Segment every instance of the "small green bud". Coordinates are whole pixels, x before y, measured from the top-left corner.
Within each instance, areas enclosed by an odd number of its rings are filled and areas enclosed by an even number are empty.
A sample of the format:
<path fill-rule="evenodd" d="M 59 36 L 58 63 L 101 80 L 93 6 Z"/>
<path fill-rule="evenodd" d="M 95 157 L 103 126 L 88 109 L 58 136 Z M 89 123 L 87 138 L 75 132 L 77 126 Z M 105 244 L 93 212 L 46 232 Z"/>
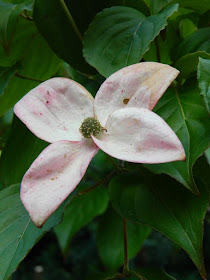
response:
<path fill-rule="evenodd" d="M 99 134 L 99 132 L 103 129 L 99 121 L 96 119 L 92 117 L 87 117 L 82 123 L 79 129 L 80 133 L 86 138 L 91 138 L 91 135 L 95 136 Z"/>

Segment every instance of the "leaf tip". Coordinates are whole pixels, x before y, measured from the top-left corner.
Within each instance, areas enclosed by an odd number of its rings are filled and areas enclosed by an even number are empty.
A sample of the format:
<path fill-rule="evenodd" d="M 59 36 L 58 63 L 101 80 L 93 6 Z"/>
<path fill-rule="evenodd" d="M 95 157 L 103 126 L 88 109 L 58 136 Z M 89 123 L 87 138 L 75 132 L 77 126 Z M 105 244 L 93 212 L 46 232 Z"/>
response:
<path fill-rule="evenodd" d="M 207 280 L 207 275 L 205 270 L 204 273 L 200 276 L 204 279 L 202 280 Z"/>

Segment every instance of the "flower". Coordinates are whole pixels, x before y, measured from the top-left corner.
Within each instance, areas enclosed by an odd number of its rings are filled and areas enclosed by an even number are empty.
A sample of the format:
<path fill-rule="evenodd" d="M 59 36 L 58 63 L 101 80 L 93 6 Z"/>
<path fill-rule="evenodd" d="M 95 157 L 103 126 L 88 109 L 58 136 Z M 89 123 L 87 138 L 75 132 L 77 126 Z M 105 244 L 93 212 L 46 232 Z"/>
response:
<path fill-rule="evenodd" d="M 174 132 L 158 115 L 151 111 L 166 89 L 177 76 L 179 71 L 167 65 L 151 62 L 145 62 L 126 67 L 111 75 L 101 86 L 94 100 L 90 93 L 82 86 L 74 81 L 66 78 L 53 78 L 42 83 L 27 94 L 16 104 L 14 109 L 15 113 L 22 121 L 35 135 L 51 144 L 37 157 L 24 176 L 21 185 L 21 199 L 32 220 L 37 227 L 41 227 L 48 218 L 78 185 L 85 173 L 92 158 L 100 149 L 113 157 L 126 161 L 138 163 L 160 163 L 181 160 L 185 160 L 185 153 L 181 143 Z"/>

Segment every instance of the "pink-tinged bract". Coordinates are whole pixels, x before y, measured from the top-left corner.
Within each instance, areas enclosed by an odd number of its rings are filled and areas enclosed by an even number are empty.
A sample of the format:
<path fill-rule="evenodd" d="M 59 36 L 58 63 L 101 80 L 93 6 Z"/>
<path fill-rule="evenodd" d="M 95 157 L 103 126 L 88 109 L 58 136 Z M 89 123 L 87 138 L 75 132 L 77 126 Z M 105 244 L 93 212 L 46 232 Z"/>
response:
<path fill-rule="evenodd" d="M 91 160 L 98 150 L 97 146 L 91 140 L 84 140 L 79 142 L 59 141 L 50 145 L 38 156 L 24 176 L 21 185 L 21 199 L 25 207 L 30 214 L 31 218 L 36 226 L 39 227 L 43 225 L 47 218 L 51 215 L 76 187 L 84 175 Z"/>
<path fill-rule="evenodd" d="M 33 89 L 16 104 L 14 109 L 15 113 L 36 136 L 52 144 L 43 151 L 33 163 L 24 176 L 21 185 L 21 199 L 35 225 L 41 227 L 48 218 L 78 185 L 85 173 L 92 158 L 97 152 L 99 148 L 108 154 L 122 160 L 139 163 L 160 163 L 181 160 L 185 160 L 185 153 L 180 141 L 172 130 L 163 119 L 151 111 L 171 82 L 175 79 L 179 72 L 175 69 L 167 65 L 151 62 L 145 62 L 126 67 L 111 75 L 101 86 L 94 100 L 90 93 L 81 85 L 69 79 L 63 78 L 54 78 L 42 83 L 37 87 Z M 92 138 L 85 138 L 81 132 L 81 125 L 86 125 L 85 118 L 95 118 L 100 122 L 102 131 L 97 135 L 91 135 Z M 99 131 L 95 129 L 90 131 Z"/>
<path fill-rule="evenodd" d="M 79 141 L 83 139 L 78 129 L 85 118 L 92 116 L 94 116 L 93 109 L 93 104 L 94 100 L 92 96 L 84 87 L 72 80 L 65 78 L 53 78 L 40 84 L 40 85 L 33 89 L 16 104 L 14 108 L 15 113 L 28 128 L 38 137 L 48 142 L 53 143 L 57 141 L 64 140 Z"/>
<path fill-rule="evenodd" d="M 178 70 L 168 65 L 152 62 L 145 62 L 143 63 L 135 64 L 124 68 L 111 75 L 101 86 L 95 98 L 94 106 L 96 115 L 101 122 L 102 125 L 105 125 L 109 115 L 114 111 L 120 109 L 127 107 L 133 107 L 144 108 L 152 110 L 165 91 L 172 82 L 177 76 L 180 72 Z"/>
<path fill-rule="evenodd" d="M 168 162 L 176 160 L 185 160 L 185 152 L 179 140 L 176 135 L 166 123 L 156 114 L 144 108 L 125 108 L 113 112 L 108 119 L 106 126 L 107 131 L 103 132 L 98 139 L 92 135 L 93 140 L 97 146 L 105 152 L 113 157 L 126 161 L 140 163 L 159 163 Z"/>

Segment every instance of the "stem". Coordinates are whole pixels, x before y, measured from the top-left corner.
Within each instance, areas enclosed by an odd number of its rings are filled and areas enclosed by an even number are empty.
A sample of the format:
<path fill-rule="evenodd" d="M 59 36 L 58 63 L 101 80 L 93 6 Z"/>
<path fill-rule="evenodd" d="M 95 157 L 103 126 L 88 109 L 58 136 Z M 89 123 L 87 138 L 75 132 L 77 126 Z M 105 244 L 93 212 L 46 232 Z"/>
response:
<path fill-rule="evenodd" d="M 116 169 L 117 169 L 118 172 L 122 171 L 121 170 L 120 166 L 118 165 L 113 157 L 107 155 Z"/>
<path fill-rule="evenodd" d="M 120 160 L 120 168 L 124 169 L 125 167 L 125 162 L 122 160 Z"/>
<path fill-rule="evenodd" d="M 124 262 L 123 273 L 125 276 L 129 276 L 129 266 L 128 251 L 128 244 L 127 229 L 127 220 L 123 218 L 123 230 L 124 246 Z"/>
<path fill-rule="evenodd" d="M 159 63 L 161 61 L 160 54 L 159 44 L 157 38 L 155 40 L 156 49 L 157 53 L 157 58 Z"/>
<path fill-rule="evenodd" d="M 45 82 L 42 80 L 30 77 L 25 76 L 20 74 L 16 72 L 15 75 L 16 76 L 22 79 L 30 80 L 38 82 Z"/>
<path fill-rule="evenodd" d="M 62 6 L 65 13 L 70 23 L 71 24 L 74 31 L 82 43 L 83 39 L 83 38 L 73 18 L 67 6 L 66 5 L 64 0 L 59 0 L 61 5 Z"/>
<path fill-rule="evenodd" d="M 133 273 L 134 274 L 140 279 L 143 280 L 147 280 L 144 276 L 137 274 L 134 270 Z"/>
<path fill-rule="evenodd" d="M 111 172 L 105 177 L 97 183 L 94 185 L 78 193 L 78 195 L 82 195 L 90 191 L 103 184 L 104 184 L 112 179 L 116 174 L 117 173 L 115 169 L 114 171 Z"/>
<path fill-rule="evenodd" d="M 120 273 L 118 273 L 113 276 L 105 278 L 105 280 L 112 280 L 122 278 L 124 279 L 124 275 Z"/>
<path fill-rule="evenodd" d="M 20 14 L 20 16 L 29 21 L 33 21 L 33 18 L 31 16 L 23 14 Z"/>

